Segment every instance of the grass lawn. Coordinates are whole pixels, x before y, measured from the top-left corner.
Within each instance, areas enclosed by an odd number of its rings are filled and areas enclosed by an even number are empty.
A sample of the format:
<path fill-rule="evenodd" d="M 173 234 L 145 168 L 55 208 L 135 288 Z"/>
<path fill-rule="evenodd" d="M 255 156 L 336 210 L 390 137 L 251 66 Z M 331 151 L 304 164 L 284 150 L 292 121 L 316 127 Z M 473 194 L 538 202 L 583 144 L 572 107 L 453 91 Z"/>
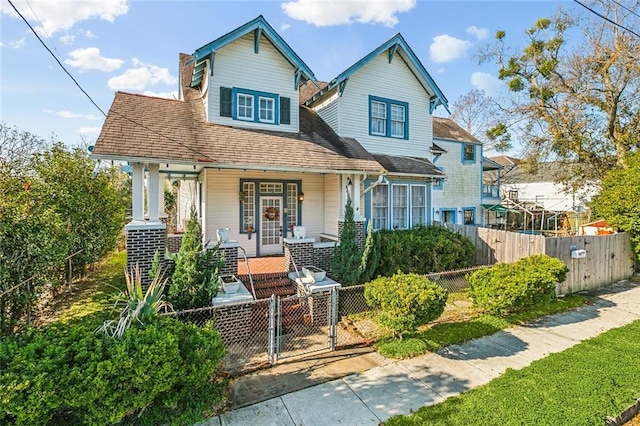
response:
<path fill-rule="evenodd" d="M 124 270 L 126 263 L 126 251 L 111 253 L 96 265 L 96 270 L 84 278 L 74 281 L 70 287 L 52 300 L 47 302 L 45 307 L 38 313 L 38 324 L 42 325 L 55 321 L 67 322 L 85 317 L 90 315 L 99 320 L 109 319 L 118 316 L 112 309 L 115 298 L 126 286 L 124 275 Z"/>
<path fill-rule="evenodd" d="M 494 333 L 510 326 L 525 323 L 540 317 L 572 309 L 589 303 L 589 298 L 576 294 L 553 300 L 539 305 L 520 313 L 507 316 L 499 316 L 484 314 L 473 308 L 452 309 L 448 311 L 435 323 L 423 328 L 416 333 L 404 336 L 402 340 L 395 339 L 391 337 L 383 337 L 375 344 L 379 353 L 389 358 L 400 359 L 418 356 L 430 351 L 435 351 L 445 346 L 462 342 Z M 468 301 L 468 297 L 463 293 L 451 293 L 447 304 L 463 301 Z"/>
<path fill-rule="evenodd" d="M 511 370 L 487 384 L 433 406 L 425 407 L 410 415 L 393 417 L 386 424 L 391 426 L 400 425 L 602 425 L 606 416 L 617 416 L 640 396 L 638 357 L 640 353 L 640 320 L 629 325 L 609 331 L 560 353 L 552 354 L 521 370 Z"/>

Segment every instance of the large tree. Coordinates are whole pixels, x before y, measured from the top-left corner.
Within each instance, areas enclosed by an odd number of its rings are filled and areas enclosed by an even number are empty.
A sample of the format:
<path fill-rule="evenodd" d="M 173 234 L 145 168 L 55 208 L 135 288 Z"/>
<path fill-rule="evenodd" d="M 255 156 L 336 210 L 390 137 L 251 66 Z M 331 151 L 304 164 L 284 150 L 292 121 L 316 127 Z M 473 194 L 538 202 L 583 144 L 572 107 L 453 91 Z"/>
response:
<path fill-rule="evenodd" d="M 571 167 L 558 168 L 561 173 L 554 177 L 559 182 L 575 184 L 577 180 L 602 179 L 611 168 L 625 168 L 626 154 L 640 147 L 640 47 L 640 39 L 629 31 L 582 9 L 582 14 L 575 9 L 570 14 L 561 10 L 553 17 L 540 19 L 525 33 L 528 38 L 528 45 L 518 52 L 508 46 L 508 36 L 503 30 L 496 33 L 496 43 L 483 54 L 483 60 L 495 60 L 499 66 L 499 78 L 505 81 L 512 93 L 511 123 L 503 123 L 494 129 L 496 136 L 508 134 L 512 122 L 527 123 L 519 129 L 525 157 L 531 161 L 550 160 L 571 163 Z M 589 3 L 610 20 L 629 28 L 638 28 L 638 4 L 622 8 L 618 2 L 602 0 Z"/>

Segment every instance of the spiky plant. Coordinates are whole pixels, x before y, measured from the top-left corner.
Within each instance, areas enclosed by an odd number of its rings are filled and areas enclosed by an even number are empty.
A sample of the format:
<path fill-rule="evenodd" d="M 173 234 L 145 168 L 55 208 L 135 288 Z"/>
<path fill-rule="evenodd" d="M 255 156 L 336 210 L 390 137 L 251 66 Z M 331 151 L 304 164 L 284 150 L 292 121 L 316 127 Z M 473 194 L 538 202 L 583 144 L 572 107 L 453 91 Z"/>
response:
<path fill-rule="evenodd" d="M 125 268 L 126 288 L 116 302 L 116 306 L 122 306 L 118 320 L 107 320 L 103 324 L 97 331 L 113 337 L 121 337 L 134 321 L 142 325 L 150 321 L 162 311 L 166 311 L 172 309 L 171 304 L 164 300 L 164 290 L 168 279 L 164 278 L 164 274 L 160 266 L 158 269 L 151 282 L 145 291 L 142 285 L 142 277 L 140 269 L 137 265 L 129 270 Z"/>

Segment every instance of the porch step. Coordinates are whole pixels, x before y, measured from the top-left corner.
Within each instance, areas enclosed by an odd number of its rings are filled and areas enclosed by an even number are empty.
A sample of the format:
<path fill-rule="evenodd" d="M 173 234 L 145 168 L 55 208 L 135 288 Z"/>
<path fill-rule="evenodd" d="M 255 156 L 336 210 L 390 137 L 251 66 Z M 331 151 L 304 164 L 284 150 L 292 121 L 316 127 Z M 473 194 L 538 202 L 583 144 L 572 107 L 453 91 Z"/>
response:
<path fill-rule="evenodd" d="M 274 294 L 278 296 L 288 296 L 296 294 L 296 288 L 293 282 L 288 278 L 288 274 L 284 272 L 278 272 L 276 273 L 268 273 L 252 275 L 255 292 L 254 296 L 258 299 L 265 299 L 270 297 Z M 237 277 L 244 283 L 247 288 L 251 291 L 251 281 L 249 275 L 241 275 Z"/>

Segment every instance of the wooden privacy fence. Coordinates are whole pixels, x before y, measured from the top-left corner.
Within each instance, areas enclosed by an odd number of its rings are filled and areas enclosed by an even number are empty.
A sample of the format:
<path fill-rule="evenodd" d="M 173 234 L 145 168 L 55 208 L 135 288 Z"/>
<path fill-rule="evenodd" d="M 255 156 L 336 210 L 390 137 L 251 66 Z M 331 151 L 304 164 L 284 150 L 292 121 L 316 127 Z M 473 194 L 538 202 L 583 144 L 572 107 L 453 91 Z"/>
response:
<path fill-rule="evenodd" d="M 533 254 L 545 254 L 562 260 L 569 269 L 568 277 L 558 290 L 560 295 L 599 288 L 621 280 L 630 278 L 634 272 L 634 255 L 629 237 L 626 233 L 598 236 L 548 237 L 465 225 L 443 224 L 449 229 L 468 237 L 476 245 L 476 264 L 490 265 L 499 262 L 511 263 Z M 586 258 L 571 258 L 571 252 L 578 249 L 586 249 Z"/>

